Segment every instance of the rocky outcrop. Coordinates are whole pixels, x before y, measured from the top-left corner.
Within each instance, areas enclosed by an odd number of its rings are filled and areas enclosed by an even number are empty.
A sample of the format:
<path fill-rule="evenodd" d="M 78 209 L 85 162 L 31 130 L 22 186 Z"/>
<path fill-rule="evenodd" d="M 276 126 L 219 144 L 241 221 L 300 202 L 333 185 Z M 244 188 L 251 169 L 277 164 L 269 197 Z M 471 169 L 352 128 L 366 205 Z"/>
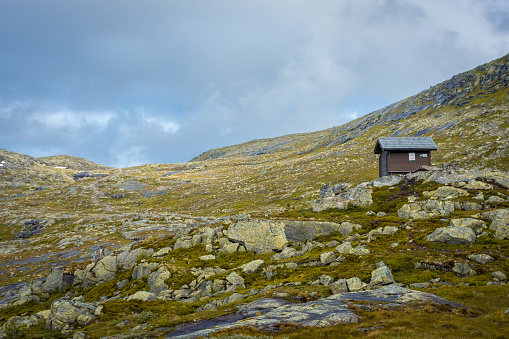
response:
<path fill-rule="evenodd" d="M 65 336 L 71 334 L 74 329 L 86 326 L 96 319 L 99 314 L 98 307 L 85 303 L 82 296 L 71 299 L 73 300 L 60 299 L 53 302 L 51 308 L 51 313 L 46 324 L 46 329 L 50 329 L 62 332 Z"/>
<path fill-rule="evenodd" d="M 372 183 L 373 187 L 375 187 L 394 186 L 398 184 L 403 180 L 401 176 L 395 175 L 388 175 L 390 176 L 386 176 L 380 177 L 372 181 Z"/>
<path fill-rule="evenodd" d="M 441 215 L 448 215 L 454 212 L 455 208 L 454 203 L 445 201 L 431 200 L 416 201 L 418 202 L 403 205 L 398 211 L 398 217 L 402 218 L 406 218 L 423 219 Z"/>
<path fill-rule="evenodd" d="M 432 233 L 425 237 L 427 241 L 458 245 L 471 244 L 475 242 L 477 237 L 472 229 L 468 227 L 459 227 L 450 226 L 438 228 Z"/>
<path fill-rule="evenodd" d="M 372 197 L 372 190 L 368 188 L 360 187 L 356 187 L 348 190 L 337 195 L 321 198 L 314 201 L 312 207 L 314 212 L 317 212 L 333 208 L 346 209 L 351 204 L 355 206 L 366 207 L 370 206 L 373 202 Z"/>
<path fill-rule="evenodd" d="M 269 253 L 273 251 L 282 251 L 289 242 L 298 242 L 307 240 L 311 240 L 319 236 L 328 235 L 340 230 L 341 225 L 330 222 L 300 221 L 295 221 L 287 220 L 283 221 L 256 219 L 251 220 L 241 220 L 231 225 L 228 229 L 228 237 L 230 241 L 242 244 L 247 250 L 259 253 Z"/>
<path fill-rule="evenodd" d="M 190 324 L 181 327 L 177 326 L 174 332 L 170 333 L 169 338 L 180 339 L 190 339 L 204 336 L 217 331 L 239 327 L 251 327 L 266 331 L 274 329 L 276 325 L 285 324 L 296 324 L 302 326 L 324 327 L 337 325 L 343 323 L 356 323 L 360 321 L 360 317 L 355 312 L 355 308 L 347 306 L 358 304 L 377 306 L 382 308 L 409 305 L 415 302 L 424 302 L 439 305 L 447 305 L 454 308 L 464 307 L 432 294 L 411 290 L 391 284 L 382 287 L 376 290 L 352 292 L 339 292 L 329 297 L 309 302 L 298 304 L 292 304 L 276 299 L 261 299 L 242 306 L 237 314 L 228 321 L 224 318 L 219 318 L 206 327 L 207 321 Z"/>

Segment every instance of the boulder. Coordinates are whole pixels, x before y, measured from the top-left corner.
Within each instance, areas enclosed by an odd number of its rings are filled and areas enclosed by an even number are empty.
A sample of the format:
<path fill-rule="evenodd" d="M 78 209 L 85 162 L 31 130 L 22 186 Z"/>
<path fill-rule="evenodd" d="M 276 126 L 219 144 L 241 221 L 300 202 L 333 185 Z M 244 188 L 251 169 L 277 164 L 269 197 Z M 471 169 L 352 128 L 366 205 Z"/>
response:
<path fill-rule="evenodd" d="M 493 185 L 487 183 L 481 182 L 483 181 L 471 180 L 473 181 L 469 181 L 466 185 L 462 186 L 463 189 L 482 190 L 489 190 L 493 189 Z"/>
<path fill-rule="evenodd" d="M 383 262 L 379 262 L 381 263 L 377 263 L 377 268 L 371 272 L 371 280 L 369 285 L 372 287 L 386 285 L 395 283 L 395 281 L 392 275 L 390 268 L 386 266 Z"/>
<path fill-rule="evenodd" d="M 141 279 L 151 273 L 151 271 L 158 267 L 160 265 L 157 263 L 149 263 L 143 262 L 137 265 L 136 265 L 132 273 L 132 278 L 135 279 Z"/>
<path fill-rule="evenodd" d="M 333 294 L 352 292 L 363 290 L 367 287 L 367 284 L 363 283 L 358 277 L 352 277 L 354 278 L 344 279 L 340 279 L 334 283 L 330 284 Z"/>
<path fill-rule="evenodd" d="M 299 254 L 294 248 L 290 247 L 286 247 L 284 250 L 279 253 L 274 254 L 271 258 L 271 260 L 279 260 L 286 259 L 299 255 Z"/>
<path fill-rule="evenodd" d="M 210 254 L 208 255 L 204 255 L 199 257 L 200 260 L 205 260 L 203 261 L 210 260 L 214 260 L 217 258 L 214 255 Z"/>
<path fill-rule="evenodd" d="M 209 227 L 205 227 L 202 231 L 201 236 L 201 242 L 206 245 L 208 244 L 212 244 L 214 240 L 216 234 L 214 230 L 213 229 Z"/>
<path fill-rule="evenodd" d="M 64 289 L 67 285 L 72 285 L 74 278 L 73 274 L 64 274 L 64 267 L 54 267 L 50 272 L 46 280 L 41 287 L 41 292 L 51 293 L 55 291 Z M 39 291 L 34 291 L 35 294 Z"/>
<path fill-rule="evenodd" d="M 350 204 L 357 206 L 364 207 L 368 207 L 373 203 L 372 198 L 372 189 L 361 187 L 356 187 L 343 192 L 338 195 L 334 196 L 326 197 L 318 199 L 314 202 L 312 207 L 314 212 L 317 212 L 332 208 L 346 209 Z"/>
<path fill-rule="evenodd" d="M 442 215 L 449 215 L 455 211 L 454 203 L 450 202 L 433 200 L 424 200 L 422 201 L 416 201 L 418 202 L 403 205 L 398 211 L 398 217 L 403 218 L 407 218 L 422 219 Z"/>
<path fill-rule="evenodd" d="M 307 240 L 311 240 L 319 236 L 329 235 L 339 230 L 340 225 L 332 222 L 302 221 L 295 221 L 289 220 L 281 221 L 258 219 L 240 220 L 233 224 L 228 229 L 228 238 L 232 241 L 244 245 L 247 250 L 259 253 L 268 253 L 274 251 L 282 251 L 289 242 L 298 242 Z"/>
<path fill-rule="evenodd" d="M 392 235 L 396 234 L 399 230 L 399 228 L 395 226 L 387 226 L 383 228 L 382 235 Z"/>
<path fill-rule="evenodd" d="M 149 275 L 147 279 L 147 282 L 150 287 L 150 293 L 154 293 L 154 294 L 158 295 L 163 291 L 164 291 L 168 290 L 168 286 L 166 285 L 165 281 L 170 278 L 171 274 L 168 270 L 166 266 L 161 266 L 158 270 L 151 273 Z"/>
<path fill-rule="evenodd" d="M 346 241 L 339 245 L 335 248 L 338 253 L 343 254 L 350 254 L 353 249 L 350 242 Z"/>
<path fill-rule="evenodd" d="M 361 226 L 360 225 L 348 222 L 343 222 L 340 224 L 339 231 L 342 236 L 346 236 L 350 235 L 353 230 L 360 230 L 361 228 Z"/>
<path fill-rule="evenodd" d="M 472 269 L 468 263 L 466 262 L 462 263 L 456 262 L 452 270 L 459 277 L 470 277 L 476 274 L 476 271 Z"/>
<path fill-rule="evenodd" d="M 496 280 L 501 281 L 505 281 L 507 279 L 507 275 L 501 271 L 495 271 L 497 272 L 493 272 L 492 275 Z"/>
<path fill-rule="evenodd" d="M 258 260 L 254 260 L 239 267 L 242 268 L 242 273 L 253 273 L 257 271 L 264 263 L 264 261 L 260 259 L 256 259 Z"/>
<path fill-rule="evenodd" d="M 167 255 L 168 255 L 168 253 L 172 251 L 172 248 L 170 247 L 165 247 L 163 248 L 162 248 L 156 252 L 152 254 L 152 257 L 157 258 L 163 257 Z"/>
<path fill-rule="evenodd" d="M 471 244 L 475 242 L 477 237 L 472 229 L 468 227 L 453 227 L 450 226 L 446 227 L 437 228 L 433 233 L 425 237 L 427 241 L 436 242 L 440 242 L 448 244 L 460 245 L 467 244 Z"/>
<path fill-rule="evenodd" d="M 117 266 L 120 268 L 127 270 L 132 269 L 136 264 L 139 258 L 144 257 L 142 256 L 147 256 L 147 257 L 153 254 L 153 249 L 149 249 L 147 250 L 142 248 L 138 248 L 132 251 L 125 251 L 117 255 Z"/>
<path fill-rule="evenodd" d="M 454 198 L 462 196 L 468 196 L 469 194 L 468 192 L 460 188 L 453 187 L 447 186 L 443 186 L 436 189 L 438 190 L 432 191 L 427 191 L 423 192 L 424 196 L 448 199 Z"/>
<path fill-rule="evenodd" d="M 485 228 L 487 227 L 486 222 L 473 218 L 461 218 L 459 219 L 451 219 L 450 224 L 451 227 L 468 227 L 474 230 L 478 228 Z"/>
<path fill-rule="evenodd" d="M 388 175 L 390 176 L 386 176 L 380 177 L 372 181 L 372 185 L 375 187 L 392 186 L 394 186 L 398 184 L 402 181 L 402 177 L 401 177 L 397 175 Z"/>
<path fill-rule="evenodd" d="M 481 264 L 485 264 L 494 261 L 494 258 L 486 254 L 483 253 L 479 254 L 472 254 L 466 257 L 469 259 L 475 262 Z"/>
<path fill-rule="evenodd" d="M 237 251 L 239 247 L 239 244 L 235 242 L 231 242 L 228 238 L 220 238 L 219 241 L 220 251 L 222 252 L 229 253 L 233 253 Z"/>
<path fill-rule="evenodd" d="M 320 262 L 325 265 L 329 264 L 336 260 L 336 255 L 333 253 L 335 252 L 329 251 L 331 252 L 326 252 L 321 254 L 320 258 Z"/>
<path fill-rule="evenodd" d="M 50 311 L 51 312 L 46 324 L 46 329 L 49 329 L 59 331 L 68 336 L 76 327 L 83 327 L 88 325 L 98 317 L 94 313 L 97 307 L 83 302 L 83 297 L 78 297 L 71 300 L 62 299 L 56 300 L 52 303 Z"/>
<path fill-rule="evenodd" d="M 509 224 L 507 224 L 497 227 L 497 229 L 494 236 L 495 238 L 500 240 L 509 239 Z"/>
<path fill-rule="evenodd" d="M 157 298 L 156 294 L 145 291 L 139 291 L 131 295 L 127 298 L 128 301 L 132 300 L 136 300 L 147 301 L 157 300 Z"/>
<path fill-rule="evenodd" d="M 174 245 L 174 249 L 182 248 L 186 249 L 191 247 L 193 246 L 192 237 L 188 236 L 183 236 L 185 237 L 177 238 L 177 239 Z"/>
<path fill-rule="evenodd" d="M 244 279 L 239 275 L 235 272 L 233 272 L 226 276 L 226 280 L 233 288 L 237 287 L 241 287 L 245 288 L 244 281 Z"/>

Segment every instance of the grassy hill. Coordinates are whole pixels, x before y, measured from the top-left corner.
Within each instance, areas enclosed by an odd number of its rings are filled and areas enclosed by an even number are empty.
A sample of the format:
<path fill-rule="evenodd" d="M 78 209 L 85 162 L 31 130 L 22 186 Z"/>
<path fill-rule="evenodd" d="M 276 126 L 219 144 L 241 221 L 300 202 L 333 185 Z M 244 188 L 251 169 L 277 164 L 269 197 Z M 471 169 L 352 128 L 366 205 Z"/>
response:
<path fill-rule="evenodd" d="M 91 338 L 128 333 L 119 323 L 153 326 L 139 335 L 163 336 L 170 330 L 154 330 L 231 313 L 241 303 L 275 295 L 268 286 L 281 284 L 276 291 L 290 301 L 307 301 L 330 296 L 330 286 L 310 284 L 324 274 L 336 279 L 357 277 L 366 283 L 378 262 L 383 261 L 391 268 L 396 282 L 406 285 L 423 283 L 423 290 L 449 298 L 470 308 L 456 309 L 419 304 L 400 310 L 357 305 L 363 328 L 376 328 L 374 335 L 406 337 L 424 333 L 429 336 L 465 336 L 474 332 L 481 336 L 504 335 L 508 323 L 504 315 L 509 285 L 491 285 L 493 272 L 502 271 L 509 275 L 508 240 L 494 238 L 495 230 L 490 228 L 471 245 L 433 243 L 425 237 L 440 227 L 447 227 L 452 219 L 473 218 L 488 220 L 481 213 L 509 208 L 506 171 L 509 167 L 509 59 L 507 55 L 344 125 L 321 131 L 257 140 L 208 151 L 186 163 L 154 164 L 119 169 L 102 166 L 81 158 L 66 156 L 37 158 L 4 150 L 0 154 L 0 324 L 14 316 L 46 310 L 59 298 L 83 295 L 85 300 L 106 307 L 103 316 L 83 329 Z M 70 287 L 55 293 L 37 294 L 38 298 L 19 305 L 6 305 L 17 300 L 20 288 L 38 279 L 45 279 L 52 267 L 62 266 L 69 275 L 85 269 L 101 245 L 111 256 L 127 249 L 159 250 L 200 234 L 204 228 L 214 228 L 223 238 L 232 224 L 250 217 L 279 221 L 353 222 L 361 227 L 355 245 L 365 245 L 371 252 L 362 256 L 348 254 L 335 266 L 316 266 L 324 252 L 335 250 L 329 242 L 345 243 L 347 236 L 337 233 L 317 238 L 313 249 L 295 258 L 272 259 L 271 254 L 257 254 L 248 251 L 229 253 L 218 252 L 218 242 L 213 245 L 217 260 L 205 261 L 198 258 L 210 253 L 201 242 L 189 248 L 178 248 L 161 257 L 141 256 L 137 262 L 167 266 L 172 275 L 166 281 L 173 290 L 193 283 L 193 269 L 233 270 L 255 259 L 265 260 L 264 273 L 271 268 L 276 274 L 272 281 L 263 273 L 241 274 L 247 284 L 239 293 L 255 290 L 266 291 L 209 311 L 197 312 L 212 300 L 208 298 L 188 303 L 163 300 L 143 302 L 120 299 L 149 288 L 147 278 L 133 279 L 133 268 L 118 270 L 111 281 L 87 287 Z M 431 136 L 439 147 L 432 155 L 432 164 L 437 167 L 444 165 L 471 170 L 467 181 L 461 172 L 448 174 L 461 178 L 446 185 L 430 180 L 408 178 L 393 187 L 372 187 L 373 205 L 313 212 L 311 207 L 323 185 L 345 182 L 351 187 L 378 178 L 378 158 L 373 152 L 377 138 L 388 136 Z M 436 201 L 451 201 L 458 206 L 452 214 L 414 220 L 398 216 L 398 210 L 415 199 L 429 200 L 434 195 Z M 486 253 L 496 260 L 485 265 L 470 263 L 477 275 L 464 277 L 451 271 L 456 264 L 468 262 L 468 255 Z M 356 323 L 340 327 L 327 327 L 313 332 L 318 337 L 364 335 Z M 275 336 L 307 337 L 309 329 L 289 326 Z M 25 333 L 28 337 L 61 335 L 38 324 Z M 436 193 L 442 187 L 464 189 L 468 194 L 450 199 Z M 396 229 L 396 233 L 380 235 L 376 232 L 387 227 Z M 222 271 L 209 280 L 225 278 L 227 273 Z M 302 244 L 288 244 L 301 250 Z"/>

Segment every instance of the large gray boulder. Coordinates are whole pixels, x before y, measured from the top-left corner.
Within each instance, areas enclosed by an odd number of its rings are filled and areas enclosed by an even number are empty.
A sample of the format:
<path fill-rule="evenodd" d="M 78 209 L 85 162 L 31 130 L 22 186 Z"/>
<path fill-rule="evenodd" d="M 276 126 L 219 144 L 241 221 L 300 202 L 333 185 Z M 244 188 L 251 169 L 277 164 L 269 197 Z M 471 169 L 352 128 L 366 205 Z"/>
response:
<path fill-rule="evenodd" d="M 84 303 L 83 297 L 76 297 L 71 300 L 61 299 L 54 301 L 51 306 L 51 313 L 46 324 L 46 329 L 49 329 L 59 331 L 68 336 L 75 329 L 79 327 L 83 327 L 88 325 L 98 317 L 95 315 L 96 307 L 90 304 Z"/>
<path fill-rule="evenodd" d="M 289 242 L 298 242 L 307 240 L 311 240 L 319 236 L 328 235 L 332 234 L 340 229 L 340 225 L 332 222 L 302 221 L 283 220 L 285 221 L 276 220 L 253 219 L 249 220 L 240 220 L 230 226 L 228 230 L 228 238 L 232 241 L 238 243 L 243 244 L 247 250 L 259 253 L 269 253 L 273 251 L 282 251 Z"/>
<path fill-rule="evenodd" d="M 478 219 L 472 218 L 461 218 L 459 219 L 451 219 L 450 224 L 450 226 L 455 227 L 468 227 L 474 230 L 480 228 L 486 228 L 486 222 L 483 221 Z"/>
<path fill-rule="evenodd" d="M 132 273 L 132 278 L 135 279 L 141 279 L 144 277 L 149 275 L 152 271 L 153 270 L 159 266 L 159 264 L 157 263 L 151 263 L 143 262 L 137 265 L 136 265 Z"/>
<path fill-rule="evenodd" d="M 377 268 L 371 272 L 371 280 L 369 285 L 372 287 L 386 285 L 395 283 L 395 281 L 392 275 L 392 273 L 389 267 L 387 266 L 382 262 L 378 263 L 377 264 Z"/>
<path fill-rule="evenodd" d="M 468 227 L 453 227 L 450 226 L 438 228 L 432 233 L 425 237 L 427 241 L 458 245 L 471 244 L 475 242 L 477 237 L 472 229 Z"/>
<path fill-rule="evenodd" d="M 372 185 L 375 187 L 394 186 L 398 184 L 402 181 L 402 177 L 401 177 L 397 175 L 388 175 L 390 176 L 386 176 L 380 177 L 372 181 Z"/>
<path fill-rule="evenodd" d="M 416 201 L 418 202 L 403 205 L 398 211 L 398 217 L 402 218 L 406 218 L 423 219 L 437 216 L 442 215 L 448 215 L 454 212 L 455 208 L 454 203 L 445 201 L 439 201 L 429 199 L 431 200 Z"/>
<path fill-rule="evenodd" d="M 132 300 L 136 300 L 147 301 L 157 300 L 157 296 L 153 293 L 152 293 L 145 291 L 139 291 L 131 295 L 127 298 L 128 301 Z"/>
<path fill-rule="evenodd" d="M 145 256 L 147 257 L 152 255 L 154 251 L 153 249 L 148 249 L 138 248 L 132 251 L 125 251 L 117 255 L 117 265 L 118 267 L 126 270 L 131 269 L 135 266 L 139 258 Z"/>
<path fill-rule="evenodd" d="M 373 203 L 372 198 L 372 189 L 361 187 L 357 187 L 348 190 L 337 195 L 333 196 L 326 197 L 318 199 L 314 202 L 312 207 L 313 211 L 317 212 L 332 208 L 346 209 L 351 204 L 356 206 L 365 207 L 369 206 Z"/>
<path fill-rule="evenodd" d="M 67 286 L 73 284 L 74 276 L 71 274 L 64 274 L 64 267 L 54 267 L 50 272 L 46 280 L 40 288 L 41 290 L 40 292 L 44 292 L 51 293 L 55 291 L 64 289 Z M 34 293 L 38 293 L 39 291 L 34 291 Z"/>
<path fill-rule="evenodd" d="M 256 259 L 258 260 L 254 260 L 241 266 L 243 273 L 253 273 L 257 271 L 264 263 L 264 261 L 260 259 Z"/>

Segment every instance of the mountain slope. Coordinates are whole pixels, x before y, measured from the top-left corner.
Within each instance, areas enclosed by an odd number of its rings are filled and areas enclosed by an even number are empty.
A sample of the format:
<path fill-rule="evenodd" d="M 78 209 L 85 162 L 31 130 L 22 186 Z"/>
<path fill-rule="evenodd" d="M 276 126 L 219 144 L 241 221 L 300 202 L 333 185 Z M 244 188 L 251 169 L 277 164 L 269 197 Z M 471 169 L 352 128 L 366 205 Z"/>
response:
<path fill-rule="evenodd" d="M 436 85 L 413 96 L 383 108 L 344 125 L 326 130 L 310 133 L 292 135 L 276 138 L 257 140 L 237 145 L 207 151 L 191 161 L 198 161 L 230 157 L 251 156 L 274 153 L 285 151 L 299 155 L 314 152 L 325 152 L 333 146 L 345 144 L 351 141 L 362 142 L 367 138 L 375 136 L 418 136 L 425 135 L 440 138 L 443 132 L 452 129 L 459 132 L 462 128 L 469 131 L 484 134 L 487 126 L 480 122 L 489 121 L 490 125 L 497 142 L 502 142 L 501 148 L 506 147 L 507 136 L 505 129 L 508 115 L 509 55 L 505 56 L 471 70 L 457 75 L 448 80 Z M 492 158 L 501 158 L 499 154 Z"/>

